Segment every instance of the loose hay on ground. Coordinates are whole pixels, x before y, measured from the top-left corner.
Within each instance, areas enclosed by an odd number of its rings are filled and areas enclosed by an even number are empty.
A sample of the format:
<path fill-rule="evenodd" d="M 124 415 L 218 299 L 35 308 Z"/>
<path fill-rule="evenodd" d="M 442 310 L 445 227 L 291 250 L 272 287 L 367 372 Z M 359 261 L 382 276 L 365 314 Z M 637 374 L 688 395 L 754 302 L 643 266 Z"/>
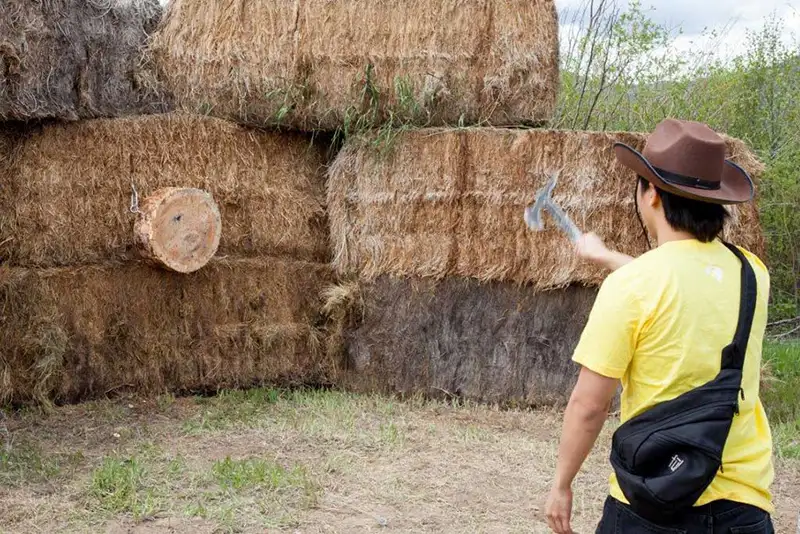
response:
<path fill-rule="evenodd" d="M 471 279 L 448 278 L 443 281 L 381 277 L 374 282 L 351 285 L 333 298 L 346 305 L 351 323 L 343 331 L 347 365 L 343 373 L 344 384 L 357 390 L 398 392 L 404 394 L 422 394 L 435 397 L 453 395 L 481 402 L 523 405 L 556 405 L 565 403 L 577 376 L 577 366 L 569 360 L 595 298 L 596 289 L 574 286 L 562 291 L 537 292 L 533 289 L 500 282 L 481 283 Z"/>
<path fill-rule="evenodd" d="M 359 115 L 373 125 L 388 120 L 433 125 L 488 122 L 497 125 L 537 124 L 549 120 L 554 110 L 558 83 L 558 18 L 553 0 L 484 0 L 469 2 L 454 0 L 351 1 L 301 0 L 294 2 L 232 0 L 228 2 L 173 0 L 151 44 L 152 56 L 165 83 L 181 107 L 257 125 L 283 124 L 302 129 L 333 129 L 355 122 Z"/>
<path fill-rule="evenodd" d="M 3 0 L 0 4 L 0 120 L 25 120 L 51 118 L 69 120 L 167 111 L 170 105 L 155 83 L 153 72 L 143 66 L 143 51 L 149 34 L 154 31 L 162 15 L 162 8 L 158 0 L 131 0 L 122 2 L 115 0 Z"/>
<path fill-rule="evenodd" d="M 568 241 L 545 213 L 546 230 L 538 233 L 526 227 L 522 214 L 553 171 L 562 171 L 553 197 L 583 230 L 597 232 L 610 247 L 635 256 L 645 252 L 647 243 L 633 205 L 635 182 L 633 174 L 615 162 L 612 143 L 620 140 L 642 150 L 645 138 L 644 134 L 475 128 L 454 130 L 434 129 L 398 133 L 387 150 L 380 151 L 362 139 L 354 139 L 339 153 L 329 172 L 328 205 L 335 266 L 339 274 L 356 275 L 367 281 L 382 275 L 434 277 L 458 276 L 529 284 L 537 289 L 550 289 L 574 284 L 599 285 L 608 273 L 576 257 Z M 761 255 L 765 248 L 755 205 L 750 203 L 730 208 L 732 219 L 725 233 L 728 239 Z M 727 139 L 732 157 L 758 180 L 763 167 L 740 140 Z"/>
<path fill-rule="evenodd" d="M 68 402 L 101 396 L 109 392 L 134 391 L 144 394 L 186 390 L 211 390 L 265 383 L 288 384 L 324 381 L 331 370 L 322 348 L 319 319 L 322 287 L 333 282 L 327 265 L 273 259 L 214 260 L 201 271 L 187 275 L 171 273 L 138 264 L 46 269 L 3 268 L 0 290 L 2 348 L 0 352 L 0 376 L 5 378 L 0 393 L 0 403 L 52 400 Z"/>
<path fill-rule="evenodd" d="M 328 234 L 325 219 L 324 169 L 327 146 L 302 135 L 257 132 L 218 119 L 176 114 L 117 119 L 100 119 L 68 124 L 54 124 L 30 129 L 19 143 L 9 176 L 0 191 L 0 254 L 15 265 L 46 267 L 98 263 L 136 258 L 134 239 L 135 214 L 131 212 L 132 185 L 142 199 L 161 187 L 190 187 L 209 191 L 221 210 L 222 236 L 217 255 L 247 256 L 284 255 L 311 261 L 328 260 Z"/>

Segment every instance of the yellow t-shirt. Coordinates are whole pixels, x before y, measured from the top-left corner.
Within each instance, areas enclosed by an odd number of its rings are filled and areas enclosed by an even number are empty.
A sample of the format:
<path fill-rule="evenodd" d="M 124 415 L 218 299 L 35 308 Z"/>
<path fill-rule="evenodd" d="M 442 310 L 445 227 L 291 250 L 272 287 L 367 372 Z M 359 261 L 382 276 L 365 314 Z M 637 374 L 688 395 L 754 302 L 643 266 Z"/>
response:
<path fill-rule="evenodd" d="M 621 398 L 621 423 L 656 404 L 673 398 L 714 378 L 721 367 L 721 350 L 733 340 L 738 317 L 741 263 L 721 242 L 703 243 L 697 240 L 684 240 L 665 243 L 610 274 L 602 285 L 573 357 L 574 361 L 602 375 L 620 379 L 623 387 Z M 723 456 L 723 469 L 695 505 L 701 505 L 714 500 L 725 499 L 750 504 L 774 514 L 770 488 L 774 475 L 771 432 L 759 394 L 759 381 L 770 281 L 767 269 L 755 255 L 743 250 L 756 274 L 758 286 L 758 298 L 743 370 L 744 401 L 740 399 L 740 414 L 735 416 Z M 612 473 L 610 479 L 610 493 L 616 499 L 628 504 Z"/>

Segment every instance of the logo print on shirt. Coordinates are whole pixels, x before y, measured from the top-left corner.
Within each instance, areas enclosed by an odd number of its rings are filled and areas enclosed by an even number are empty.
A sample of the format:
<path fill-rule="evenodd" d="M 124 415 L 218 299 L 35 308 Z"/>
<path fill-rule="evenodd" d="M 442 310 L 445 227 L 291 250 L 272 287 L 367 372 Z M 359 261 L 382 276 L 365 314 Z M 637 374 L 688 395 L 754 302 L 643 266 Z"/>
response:
<path fill-rule="evenodd" d="M 671 460 L 669 467 L 670 471 L 674 473 L 677 469 L 678 469 L 685 463 L 683 459 L 681 459 L 678 455 L 674 455 Z"/>
<path fill-rule="evenodd" d="M 716 266 L 708 266 L 705 271 L 707 275 L 708 275 L 715 279 L 720 283 L 723 281 L 724 273 L 722 269 Z"/>

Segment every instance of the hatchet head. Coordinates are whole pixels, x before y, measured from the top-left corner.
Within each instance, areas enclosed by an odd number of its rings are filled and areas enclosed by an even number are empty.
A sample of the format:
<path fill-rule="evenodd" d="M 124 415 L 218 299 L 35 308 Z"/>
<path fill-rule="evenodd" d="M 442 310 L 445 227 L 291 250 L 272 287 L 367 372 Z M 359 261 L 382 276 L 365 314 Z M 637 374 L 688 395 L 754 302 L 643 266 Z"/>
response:
<path fill-rule="evenodd" d="M 546 185 L 538 191 L 533 205 L 526 208 L 524 215 L 525 221 L 528 226 L 536 230 L 543 230 L 543 212 L 549 205 L 551 201 L 551 194 L 555 187 L 560 171 L 556 171 L 550 175 L 550 178 Z"/>
<path fill-rule="evenodd" d="M 526 209 L 524 215 L 525 221 L 528 226 L 535 230 L 540 231 L 544 228 L 543 219 L 543 212 L 546 210 L 550 212 L 558 227 L 575 243 L 581 237 L 582 233 L 572 221 L 568 215 L 556 204 L 551 197 L 552 192 L 555 187 L 560 171 L 558 171 L 552 174 L 548 182 L 537 194 L 534 204 Z"/>

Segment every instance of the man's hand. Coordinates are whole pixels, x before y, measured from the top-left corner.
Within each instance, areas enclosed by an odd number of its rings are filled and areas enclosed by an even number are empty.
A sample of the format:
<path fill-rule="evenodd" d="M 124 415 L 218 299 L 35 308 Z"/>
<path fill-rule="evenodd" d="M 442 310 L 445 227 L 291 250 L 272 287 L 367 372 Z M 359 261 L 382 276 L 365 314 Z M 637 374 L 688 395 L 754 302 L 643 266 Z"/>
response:
<path fill-rule="evenodd" d="M 632 257 L 621 253 L 609 250 L 598 235 L 590 232 L 583 235 L 576 241 L 575 246 L 577 255 L 582 258 L 602 266 L 613 271 L 633 260 Z"/>
<path fill-rule="evenodd" d="M 605 422 L 611 402 L 616 391 L 618 380 L 601 375 L 585 367 L 582 367 L 568 404 L 565 414 L 553 487 L 546 505 L 546 514 L 549 526 L 556 534 L 572 534 L 570 523 L 572 504 L 572 494 L 571 487 L 574 479 L 592 448 Z"/>
<path fill-rule="evenodd" d="M 557 534 L 573 534 L 570 523 L 571 519 L 573 496 L 571 488 L 564 489 L 553 486 L 549 495 L 545 509 L 548 524 L 551 530 Z"/>
<path fill-rule="evenodd" d="M 575 243 L 576 251 L 579 256 L 592 262 L 601 263 L 610 255 L 610 251 L 600 237 L 595 232 L 590 232 L 581 236 Z"/>

